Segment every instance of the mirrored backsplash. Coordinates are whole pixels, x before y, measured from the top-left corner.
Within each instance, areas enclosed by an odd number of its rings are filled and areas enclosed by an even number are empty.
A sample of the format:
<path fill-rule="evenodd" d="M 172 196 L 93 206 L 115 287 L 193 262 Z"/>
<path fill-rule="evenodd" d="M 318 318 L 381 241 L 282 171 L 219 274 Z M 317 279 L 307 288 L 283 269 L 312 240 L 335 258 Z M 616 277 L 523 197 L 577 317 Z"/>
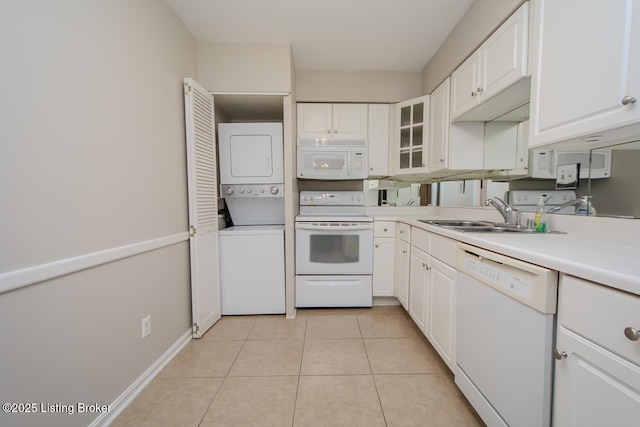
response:
<path fill-rule="evenodd" d="M 387 206 L 413 206 L 424 205 L 456 207 L 481 207 L 487 198 L 496 197 L 504 198 L 507 191 L 534 190 L 547 191 L 556 190 L 556 179 L 523 178 L 519 176 L 509 177 L 507 172 L 503 177 L 491 179 L 465 179 L 461 177 L 457 180 L 443 181 L 423 184 L 393 181 L 363 181 L 368 205 Z M 637 186 L 640 182 L 640 141 L 636 141 L 599 148 L 596 150 L 611 149 L 611 167 L 610 176 L 603 178 L 583 178 L 578 180 L 575 190 L 576 197 L 590 196 L 598 216 L 629 218 L 640 218 L 640 190 Z M 581 176 L 592 176 L 584 170 L 590 166 L 580 163 Z M 557 214 L 574 214 L 574 209 L 556 213 Z M 586 149 L 586 154 L 594 151 Z"/>

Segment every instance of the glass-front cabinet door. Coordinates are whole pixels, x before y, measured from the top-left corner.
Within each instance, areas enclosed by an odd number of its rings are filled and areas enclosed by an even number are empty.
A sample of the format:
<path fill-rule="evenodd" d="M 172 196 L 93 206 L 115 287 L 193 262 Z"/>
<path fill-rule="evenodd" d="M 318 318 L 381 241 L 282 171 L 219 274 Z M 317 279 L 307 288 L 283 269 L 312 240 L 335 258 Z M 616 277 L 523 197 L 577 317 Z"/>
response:
<path fill-rule="evenodd" d="M 427 171 L 427 149 L 429 107 L 429 95 L 424 96 L 401 102 L 396 105 L 397 128 L 396 131 L 396 152 L 395 175 L 423 173 Z"/>

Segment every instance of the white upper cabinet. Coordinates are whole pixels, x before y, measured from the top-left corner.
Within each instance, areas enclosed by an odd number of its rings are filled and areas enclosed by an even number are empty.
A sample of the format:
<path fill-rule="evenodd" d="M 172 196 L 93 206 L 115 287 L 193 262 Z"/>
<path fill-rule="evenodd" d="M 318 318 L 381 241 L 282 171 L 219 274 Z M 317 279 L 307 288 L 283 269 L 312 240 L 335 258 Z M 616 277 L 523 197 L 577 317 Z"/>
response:
<path fill-rule="evenodd" d="M 534 46 L 538 50 L 533 56 L 532 79 L 530 148 L 568 140 L 590 142 L 627 140 L 640 133 L 638 127 L 626 127 L 640 122 L 640 87 L 640 3 L 636 0 L 539 0 Z"/>
<path fill-rule="evenodd" d="M 450 79 L 448 78 L 430 94 L 428 154 L 428 173 L 431 178 L 446 175 L 453 171 L 460 172 L 474 170 L 479 170 L 483 168 L 483 146 L 484 122 L 470 122 L 450 123 Z"/>
<path fill-rule="evenodd" d="M 449 106 L 450 78 L 448 78 L 430 94 L 430 109 L 429 118 L 430 124 L 428 146 L 428 166 L 429 172 L 437 171 L 446 168 L 448 160 L 449 132 L 450 125 L 449 114 Z"/>
<path fill-rule="evenodd" d="M 390 120 L 390 108 L 389 104 L 370 104 L 368 114 L 369 114 L 368 123 L 369 163 L 369 176 L 374 177 L 384 177 L 389 175 L 389 160 Z"/>
<path fill-rule="evenodd" d="M 506 21 L 462 64 L 451 75 L 451 120 L 491 120 L 515 107 L 525 104 L 529 99 L 529 83 L 523 79 L 528 76 L 529 4 L 527 1 Z M 524 81 L 507 93 L 504 91 L 520 81 Z"/>
<path fill-rule="evenodd" d="M 395 160 L 394 171 L 396 175 L 417 174 L 427 172 L 427 151 L 426 151 L 429 129 L 429 95 L 424 96 L 401 102 L 396 105 L 396 135 Z"/>
<path fill-rule="evenodd" d="M 324 138 L 347 139 L 366 139 L 368 130 L 368 104 L 336 104 L 314 103 L 298 103 L 298 138 Z"/>

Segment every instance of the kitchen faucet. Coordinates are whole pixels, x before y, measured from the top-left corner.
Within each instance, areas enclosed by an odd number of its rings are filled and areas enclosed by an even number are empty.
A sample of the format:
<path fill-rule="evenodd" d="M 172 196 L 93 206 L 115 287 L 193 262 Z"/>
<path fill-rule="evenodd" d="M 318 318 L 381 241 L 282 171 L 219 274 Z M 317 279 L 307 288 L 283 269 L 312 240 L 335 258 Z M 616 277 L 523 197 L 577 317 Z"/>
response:
<path fill-rule="evenodd" d="M 555 213 L 566 207 L 574 206 L 578 207 L 582 205 L 587 206 L 588 211 L 588 215 L 593 215 L 594 213 L 592 212 L 593 208 L 590 200 L 593 196 L 583 196 L 580 198 L 575 199 L 567 202 L 561 205 L 552 208 L 547 211 L 549 213 Z M 576 214 L 578 211 L 576 208 Z"/>
<path fill-rule="evenodd" d="M 516 209 L 515 209 L 510 205 L 499 197 L 494 197 L 496 198 L 487 199 L 484 206 L 493 206 L 503 217 L 507 225 L 513 225 L 519 226 L 520 220 L 520 212 Z M 517 214 L 515 224 L 513 222 L 513 213 Z"/>

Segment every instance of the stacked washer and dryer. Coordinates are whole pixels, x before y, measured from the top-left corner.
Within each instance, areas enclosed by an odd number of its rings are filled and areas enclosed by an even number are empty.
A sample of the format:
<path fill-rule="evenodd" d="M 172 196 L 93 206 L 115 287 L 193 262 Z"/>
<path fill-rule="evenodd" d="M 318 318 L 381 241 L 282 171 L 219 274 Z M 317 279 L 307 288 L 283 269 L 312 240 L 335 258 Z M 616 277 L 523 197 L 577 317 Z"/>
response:
<path fill-rule="evenodd" d="M 219 123 L 218 128 L 221 196 L 224 200 L 233 225 L 219 231 L 221 299 L 221 315 L 285 314 L 284 217 L 283 132 L 281 123 Z"/>

